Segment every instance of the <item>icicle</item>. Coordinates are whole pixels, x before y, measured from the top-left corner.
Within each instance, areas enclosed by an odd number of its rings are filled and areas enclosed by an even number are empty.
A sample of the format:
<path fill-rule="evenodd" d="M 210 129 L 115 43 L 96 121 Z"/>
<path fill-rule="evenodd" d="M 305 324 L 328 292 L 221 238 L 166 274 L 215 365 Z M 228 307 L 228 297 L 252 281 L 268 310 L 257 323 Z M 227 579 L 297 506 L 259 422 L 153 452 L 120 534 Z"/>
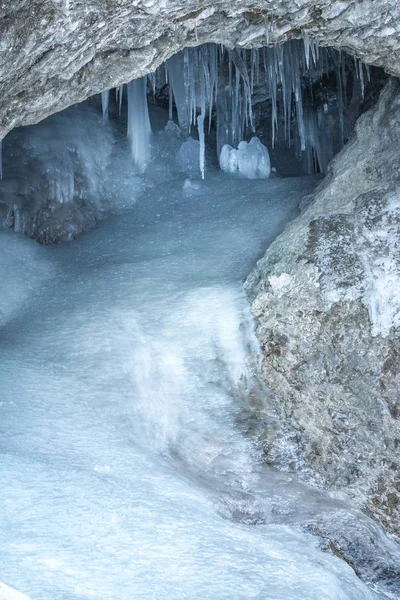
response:
<path fill-rule="evenodd" d="M 295 95 L 296 107 L 297 122 L 299 135 L 301 144 L 301 150 L 305 150 L 306 145 L 304 123 L 303 107 L 302 98 L 300 76 L 298 70 L 295 75 L 293 90 Z"/>
<path fill-rule="evenodd" d="M 236 49 L 231 52 L 232 59 L 237 69 L 240 74 L 243 81 L 244 87 L 244 92 L 246 100 L 247 107 L 246 116 L 253 131 L 254 131 L 254 127 L 252 109 L 252 100 L 251 87 L 247 67 L 245 63 L 241 54 Z"/>
<path fill-rule="evenodd" d="M 234 142 L 240 137 L 240 120 L 239 101 L 240 79 L 238 68 L 235 65 L 235 88 L 234 105 L 232 111 L 232 139 Z M 233 145 L 237 145 L 236 143 Z"/>
<path fill-rule="evenodd" d="M 211 48 L 210 65 L 210 83 L 209 106 L 209 123 L 208 132 L 210 135 L 211 129 L 214 102 L 216 99 L 218 92 L 217 80 L 218 78 L 218 55 L 214 46 Z"/>
<path fill-rule="evenodd" d="M 198 77 L 199 71 L 199 59 L 197 51 L 192 51 L 191 57 L 190 70 L 190 95 L 191 117 L 191 123 L 196 126 L 197 104 L 197 97 L 196 93 L 197 89 L 196 81 L 196 77 Z"/>
<path fill-rule="evenodd" d="M 168 89 L 169 95 L 169 121 L 172 121 L 173 117 L 173 102 L 172 87 L 170 84 Z"/>
<path fill-rule="evenodd" d="M 131 146 L 132 157 L 135 165 L 139 172 L 144 172 L 151 158 L 151 128 L 148 111 L 147 98 L 147 78 L 143 77 L 132 81 L 128 85 L 128 136 Z"/>
<path fill-rule="evenodd" d="M 153 73 L 149 73 L 147 76 L 151 86 L 153 93 L 153 98 L 155 102 L 156 94 L 156 79 L 154 71 Z"/>
<path fill-rule="evenodd" d="M 203 180 L 205 177 L 205 144 L 204 121 L 204 116 L 200 114 L 197 118 L 197 123 L 199 136 L 200 148 L 200 169 Z"/>
<path fill-rule="evenodd" d="M 102 112 L 104 120 L 108 119 L 109 101 L 109 90 L 106 90 L 101 93 Z"/>
<path fill-rule="evenodd" d="M 308 35 L 304 30 L 302 33 L 303 40 L 306 64 L 307 69 L 309 69 L 310 65 L 310 39 Z"/>
<path fill-rule="evenodd" d="M 250 85 L 251 95 L 253 95 L 254 91 L 255 71 L 255 53 L 254 49 L 251 49 L 250 54 L 250 70 L 251 74 L 250 79 Z"/>
<path fill-rule="evenodd" d="M 317 44 L 312 40 L 310 40 L 310 46 L 313 63 L 314 67 L 316 65 L 318 61 L 318 57 L 319 49 Z"/>
<path fill-rule="evenodd" d="M 119 115 L 121 115 L 122 108 L 123 96 L 124 89 L 124 85 L 121 85 L 119 89 Z"/>
<path fill-rule="evenodd" d="M 185 136 L 189 135 L 189 123 L 190 123 L 185 83 L 182 75 L 184 71 L 184 52 L 179 52 L 170 58 L 167 62 L 168 78 L 170 87 L 172 91 L 177 111 L 179 125 Z"/>
<path fill-rule="evenodd" d="M 362 61 L 359 61 L 358 65 L 359 67 L 359 74 L 361 89 L 362 98 L 364 99 L 365 89 L 363 71 L 363 65 Z"/>
<path fill-rule="evenodd" d="M 204 68 L 199 72 L 200 78 L 200 114 L 197 118 L 197 122 L 199 138 L 200 146 L 200 154 L 199 158 L 200 168 L 202 179 L 204 179 L 205 175 L 205 141 L 204 122 L 206 110 L 206 69 Z"/>

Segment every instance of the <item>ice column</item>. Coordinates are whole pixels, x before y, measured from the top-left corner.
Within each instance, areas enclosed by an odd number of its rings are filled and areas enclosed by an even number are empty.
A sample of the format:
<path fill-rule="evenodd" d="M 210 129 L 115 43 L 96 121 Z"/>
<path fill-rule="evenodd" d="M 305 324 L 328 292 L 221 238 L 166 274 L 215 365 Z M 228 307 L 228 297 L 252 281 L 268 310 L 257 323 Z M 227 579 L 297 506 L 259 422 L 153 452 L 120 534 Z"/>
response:
<path fill-rule="evenodd" d="M 177 111 L 179 125 L 184 135 L 189 136 L 190 130 L 189 107 L 185 84 L 184 59 L 184 52 L 179 52 L 179 53 L 171 57 L 167 62 L 168 79 L 170 87 L 170 106 L 172 101 L 171 91 L 172 91 Z"/>
<path fill-rule="evenodd" d="M 128 85 L 128 137 L 130 142 L 133 161 L 137 169 L 140 173 L 144 172 L 151 158 L 151 128 L 148 110 L 147 97 L 147 77 L 132 80 Z"/>

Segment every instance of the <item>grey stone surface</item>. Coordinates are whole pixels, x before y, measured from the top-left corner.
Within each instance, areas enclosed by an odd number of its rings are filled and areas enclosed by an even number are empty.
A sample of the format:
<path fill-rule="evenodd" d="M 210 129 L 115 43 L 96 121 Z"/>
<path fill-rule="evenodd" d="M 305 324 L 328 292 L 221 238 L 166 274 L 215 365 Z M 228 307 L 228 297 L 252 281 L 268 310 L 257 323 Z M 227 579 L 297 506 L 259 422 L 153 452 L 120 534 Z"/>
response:
<path fill-rule="evenodd" d="M 350 495 L 362 506 L 372 512 L 389 531 L 400 534 L 400 84 L 393 78 L 382 92 L 378 105 L 359 118 L 354 136 L 332 162 L 327 176 L 313 196 L 305 201 L 302 212 L 273 243 L 247 280 L 245 286 L 252 301 L 252 310 L 258 322 L 257 333 L 263 349 L 262 377 L 272 392 L 266 412 L 274 413 L 279 419 L 263 431 L 266 461 L 281 468 L 298 471 L 310 481 Z"/>
<path fill-rule="evenodd" d="M 229 0 L 15 0 L 0 0 L 0 139 L 15 126 L 35 123 L 49 115 L 101 91 L 115 86 L 151 71 L 172 54 L 185 46 L 209 42 L 216 42 L 239 47 L 259 46 L 300 36 L 305 32 L 320 44 L 346 49 L 368 63 L 384 67 L 389 74 L 400 75 L 400 4 L 395 0 L 246 0 L 233 2 Z"/>

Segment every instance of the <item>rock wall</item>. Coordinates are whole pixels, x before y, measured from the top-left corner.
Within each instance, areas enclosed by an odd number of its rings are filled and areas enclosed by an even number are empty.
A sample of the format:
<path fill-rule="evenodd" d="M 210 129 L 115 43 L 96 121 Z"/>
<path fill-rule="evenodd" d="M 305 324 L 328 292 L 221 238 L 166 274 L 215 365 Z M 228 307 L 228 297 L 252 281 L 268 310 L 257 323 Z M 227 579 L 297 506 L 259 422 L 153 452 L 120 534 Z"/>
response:
<path fill-rule="evenodd" d="M 309 480 L 349 494 L 375 515 L 388 530 L 400 534 L 400 155 L 400 83 L 392 78 L 382 93 L 377 106 L 359 118 L 353 138 L 332 162 L 327 176 L 314 195 L 306 200 L 302 212 L 270 247 L 244 285 L 252 301 L 252 310 L 258 322 L 257 333 L 263 349 L 262 375 L 272 394 L 266 412 L 276 414 L 278 426 L 271 421 L 263 435 L 266 461 L 281 468 L 296 470 Z"/>
<path fill-rule="evenodd" d="M 400 75 L 400 6 L 397 0 L 244 0 L 234 2 L 228 0 L 57 0 L 0 0 L 0 139 L 15 126 L 36 123 L 49 115 L 90 96 L 152 71 L 167 58 L 185 46 L 211 42 L 240 47 L 260 46 L 302 36 L 303 31 L 320 44 L 344 49 L 355 54 L 365 62 L 384 67 L 389 74 Z"/>

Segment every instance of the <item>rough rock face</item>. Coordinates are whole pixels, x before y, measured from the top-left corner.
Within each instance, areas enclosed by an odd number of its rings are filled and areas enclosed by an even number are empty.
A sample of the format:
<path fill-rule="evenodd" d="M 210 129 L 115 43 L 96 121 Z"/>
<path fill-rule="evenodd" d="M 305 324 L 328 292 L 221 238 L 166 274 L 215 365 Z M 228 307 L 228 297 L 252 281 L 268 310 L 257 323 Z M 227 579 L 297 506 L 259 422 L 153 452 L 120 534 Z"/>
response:
<path fill-rule="evenodd" d="M 297 470 L 310 480 L 348 493 L 374 514 L 389 531 L 400 534 L 400 162 L 400 83 L 393 78 L 384 90 L 377 105 L 359 119 L 354 136 L 332 163 L 327 176 L 311 199 L 307 199 L 301 214 L 270 247 L 244 285 L 252 301 L 252 310 L 258 321 L 257 333 L 263 348 L 262 376 L 272 392 L 269 411 L 273 410 L 278 417 L 278 426 L 269 425 L 264 433 L 265 460 L 282 468 Z"/>
<path fill-rule="evenodd" d="M 185 46 L 209 42 L 216 42 L 239 47 L 260 46 L 301 36 L 303 31 L 320 44 L 346 49 L 368 63 L 383 67 L 391 74 L 400 75 L 400 6 L 397 0 L 243 0 L 235 2 L 228 0 L 86 0 L 0 0 L 0 139 L 15 126 L 36 123 L 49 115 L 94 94 L 152 71 L 168 57 Z"/>

